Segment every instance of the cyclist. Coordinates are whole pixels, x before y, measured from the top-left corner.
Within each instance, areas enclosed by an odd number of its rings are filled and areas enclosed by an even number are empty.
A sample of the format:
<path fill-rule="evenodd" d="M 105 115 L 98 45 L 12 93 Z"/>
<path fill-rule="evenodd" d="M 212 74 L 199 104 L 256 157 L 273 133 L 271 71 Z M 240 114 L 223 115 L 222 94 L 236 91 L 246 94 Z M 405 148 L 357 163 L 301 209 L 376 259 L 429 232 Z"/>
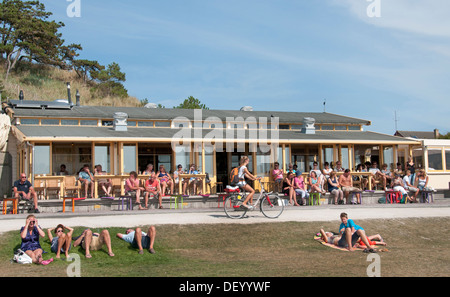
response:
<path fill-rule="evenodd" d="M 248 171 L 247 166 L 249 162 L 249 158 L 247 156 L 243 156 L 240 161 L 240 165 L 239 169 L 238 174 L 239 181 L 237 185 L 241 188 L 249 193 L 243 203 L 242 206 L 248 209 L 250 209 L 253 207 L 247 205 L 248 201 L 252 201 L 253 195 L 255 194 L 255 190 L 248 184 L 246 183 L 245 178 L 247 178 L 253 180 L 260 180 L 261 178 L 253 175 Z"/>

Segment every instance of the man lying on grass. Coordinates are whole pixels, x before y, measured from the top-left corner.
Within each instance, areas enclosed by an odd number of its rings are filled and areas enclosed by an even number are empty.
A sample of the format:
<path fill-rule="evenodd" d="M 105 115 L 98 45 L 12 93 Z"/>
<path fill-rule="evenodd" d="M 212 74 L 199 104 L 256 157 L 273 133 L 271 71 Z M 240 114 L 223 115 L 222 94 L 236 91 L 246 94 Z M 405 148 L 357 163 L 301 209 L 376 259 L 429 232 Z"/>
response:
<path fill-rule="evenodd" d="M 143 232 L 141 228 L 136 228 L 136 230 L 130 229 L 126 229 L 125 234 L 117 233 L 117 237 L 131 244 L 135 248 L 139 248 L 139 254 L 143 254 L 143 248 L 148 249 L 150 253 L 154 254 L 155 252 L 153 246 L 155 239 L 156 234 L 156 230 L 154 226 L 150 226 L 147 233 Z"/>

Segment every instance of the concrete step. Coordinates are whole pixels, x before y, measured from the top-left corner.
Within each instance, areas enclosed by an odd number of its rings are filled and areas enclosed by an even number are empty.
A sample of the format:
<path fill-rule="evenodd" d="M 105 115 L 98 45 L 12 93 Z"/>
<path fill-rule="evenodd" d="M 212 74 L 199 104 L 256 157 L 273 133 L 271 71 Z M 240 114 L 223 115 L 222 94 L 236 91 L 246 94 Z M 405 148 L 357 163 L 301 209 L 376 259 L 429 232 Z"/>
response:
<path fill-rule="evenodd" d="M 162 204 L 164 209 L 200 208 L 223 208 L 223 198 L 216 194 L 208 196 L 197 196 L 181 197 L 179 195 L 175 204 L 175 197 L 163 197 Z M 131 208 L 127 208 L 128 201 L 117 197 L 114 199 L 105 199 L 101 198 L 95 199 L 87 199 L 75 201 L 75 207 L 74 212 L 118 211 L 138 210 L 138 205 L 132 203 Z M 51 199 L 49 200 L 39 200 L 38 205 L 40 212 L 51 213 L 55 213 L 62 212 L 63 208 L 63 199 Z M 385 197 L 385 191 L 375 191 L 371 192 L 362 192 L 362 204 L 367 205 L 377 205 L 380 198 Z M 450 191 L 446 190 L 441 190 L 433 194 L 434 203 L 450 202 Z M 321 205 L 333 204 L 331 194 L 321 195 Z M 159 201 L 153 198 L 149 200 L 149 209 L 155 209 L 159 208 Z M 18 213 L 28 213 L 28 208 L 21 202 L 18 208 Z M 66 200 L 65 213 L 72 212 L 71 200 Z M 256 193 L 254 199 L 260 194 Z M 287 200 L 287 196 L 281 196 Z M 143 197 L 140 203 L 144 203 Z M 11 208 L 11 202 L 7 208 Z M 7 213 L 11 213 L 9 209 Z"/>

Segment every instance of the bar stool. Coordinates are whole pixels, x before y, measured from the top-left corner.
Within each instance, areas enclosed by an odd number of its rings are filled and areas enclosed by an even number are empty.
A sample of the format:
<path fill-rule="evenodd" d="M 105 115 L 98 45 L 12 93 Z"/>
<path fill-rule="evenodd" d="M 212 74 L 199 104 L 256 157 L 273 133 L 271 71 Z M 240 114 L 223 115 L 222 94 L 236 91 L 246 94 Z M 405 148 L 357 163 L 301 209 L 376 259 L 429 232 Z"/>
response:
<path fill-rule="evenodd" d="M 123 212 L 124 208 L 124 204 L 125 200 L 127 200 L 127 204 L 126 206 L 127 210 L 131 210 L 133 209 L 132 204 L 132 199 L 135 197 L 128 195 L 122 195 L 124 196 L 119 196 L 119 199 L 123 200 L 122 201 L 122 209 L 121 209 Z"/>
<path fill-rule="evenodd" d="M 386 198 L 385 201 L 386 205 L 388 201 L 389 200 L 391 204 L 394 203 L 400 203 L 401 193 L 399 191 L 389 190 L 387 191 L 385 191 Z"/>
<path fill-rule="evenodd" d="M 17 214 L 17 211 L 19 198 L 11 197 L 13 198 L 4 198 L 3 201 L 3 214 L 5 215 L 7 211 L 7 202 L 12 202 L 13 204 L 13 208 L 12 212 L 13 214 Z"/>
<path fill-rule="evenodd" d="M 221 182 L 216 182 L 216 193 L 220 193 L 223 192 L 223 183 Z"/>
<path fill-rule="evenodd" d="M 422 199 L 423 203 L 429 203 L 434 202 L 433 193 L 433 191 L 429 191 L 423 190 L 422 193 Z"/>
<path fill-rule="evenodd" d="M 316 198 L 317 204 L 318 205 L 320 205 L 320 200 L 321 196 L 320 193 L 316 192 L 312 192 L 314 193 L 310 193 L 309 200 L 309 205 L 316 205 L 315 201 L 314 203 L 314 198 Z"/>

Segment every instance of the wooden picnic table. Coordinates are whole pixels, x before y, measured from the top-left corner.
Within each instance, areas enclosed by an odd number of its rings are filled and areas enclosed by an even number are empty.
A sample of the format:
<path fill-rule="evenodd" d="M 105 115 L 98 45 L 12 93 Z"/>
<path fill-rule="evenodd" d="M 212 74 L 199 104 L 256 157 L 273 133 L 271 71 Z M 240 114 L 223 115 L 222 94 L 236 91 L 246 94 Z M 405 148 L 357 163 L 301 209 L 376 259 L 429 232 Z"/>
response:
<path fill-rule="evenodd" d="M 206 174 L 180 174 L 178 175 L 179 181 L 179 192 L 180 196 L 183 192 L 182 191 L 182 179 L 191 178 L 201 178 L 202 180 L 202 191 L 205 192 L 206 190 L 206 185 L 205 181 L 206 177 Z"/>

